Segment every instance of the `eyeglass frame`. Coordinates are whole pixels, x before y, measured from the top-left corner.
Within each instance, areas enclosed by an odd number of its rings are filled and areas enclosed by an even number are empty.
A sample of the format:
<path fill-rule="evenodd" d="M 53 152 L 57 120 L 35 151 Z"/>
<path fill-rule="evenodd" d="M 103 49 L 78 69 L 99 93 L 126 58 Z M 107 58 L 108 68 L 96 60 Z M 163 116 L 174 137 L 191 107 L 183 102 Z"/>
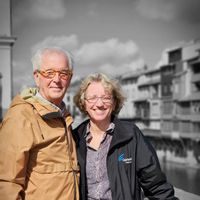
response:
<path fill-rule="evenodd" d="M 95 104 L 100 98 L 102 102 L 102 103 L 107 104 L 112 102 L 113 101 L 113 97 L 111 95 L 107 96 L 103 96 L 99 97 L 95 95 L 96 96 L 92 96 L 87 98 L 86 97 L 84 98 L 88 103 L 92 103 Z M 109 97 L 110 98 L 109 101 L 104 102 L 106 101 L 104 101 L 106 97 Z"/>
<path fill-rule="evenodd" d="M 41 70 L 37 69 L 36 71 L 44 77 L 48 79 L 53 79 L 56 75 L 57 72 L 59 76 L 59 77 L 64 80 L 68 80 L 73 74 L 73 71 L 70 69 L 61 71 L 59 70 L 49 69 L 45 70 Z M 50 76 L 49 78 L 49 75 L 44 74 L 48 72 L 48 71 L 53 73 L 51 78 Z M 66 77 L 67 78 L 62 77 L 62 75 L 65 75 Z M 62 72 L 63 74 L 61 74 Z M 65 72 L 67 73 L 64 73 Z"/>

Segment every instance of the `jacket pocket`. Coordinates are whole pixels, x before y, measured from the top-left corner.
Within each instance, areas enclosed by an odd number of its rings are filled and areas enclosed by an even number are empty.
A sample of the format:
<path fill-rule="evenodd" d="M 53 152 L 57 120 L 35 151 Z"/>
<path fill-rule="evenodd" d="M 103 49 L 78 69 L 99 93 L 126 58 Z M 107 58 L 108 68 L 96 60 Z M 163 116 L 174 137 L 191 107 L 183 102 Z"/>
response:
<path fill-rule="evenodd" d="M 70 171 L 68 172 L 73 171 L 78 171 L 78 172 L 80 171 L 79 166 L 71 166 L 71 164 L 69 163 L 55 163 L 46 165 L 38 166 L 33 167 L 33 169 L 32 170 L 38 173 L 44 174 L 49 173 L 54 173 L 61 172 Z"/>

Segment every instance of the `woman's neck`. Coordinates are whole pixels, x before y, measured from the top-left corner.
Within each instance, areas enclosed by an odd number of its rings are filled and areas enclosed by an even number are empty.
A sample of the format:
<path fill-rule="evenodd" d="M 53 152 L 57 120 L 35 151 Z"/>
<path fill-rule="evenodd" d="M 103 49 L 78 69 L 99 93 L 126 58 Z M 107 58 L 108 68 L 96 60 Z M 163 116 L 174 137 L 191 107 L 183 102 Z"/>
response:
<path fill-rule="evenodd" d="M 94 123 L 91 119 L 90 122 L 90 132 L 92 136 L 92 137 L 89 143 L 91 147 L 97 150 L 98 149 L 103 138 L 104 134 L 108 128 L 110 123 L 109 121 L 105 123 L 106 122 L 96 123 L 96 122 Z"/>
<path fill-rule="evenodd" d="M 106 122 L 105 124 L 105 122 L 101 123 L 95 123 L 92 121 L 90 121 L 90 132 L 93 134 L 100 134 L 100 135 L 105 133 L 109 126 L 110 122 Z"/>

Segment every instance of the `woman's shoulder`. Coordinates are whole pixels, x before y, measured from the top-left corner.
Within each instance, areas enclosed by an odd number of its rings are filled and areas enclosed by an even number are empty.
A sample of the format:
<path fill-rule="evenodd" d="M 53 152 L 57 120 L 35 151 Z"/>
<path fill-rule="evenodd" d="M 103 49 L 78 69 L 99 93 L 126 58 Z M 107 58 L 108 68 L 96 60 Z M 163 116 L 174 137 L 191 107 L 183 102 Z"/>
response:
<path fill-rule="evenodd" d="M 130 136 L 130 137 L 137 138 L 137 139 L 144 136 L 142 130 L 135 124 L 133 120 L 126 120 L 120 119 L 116 119 L 115 122 L 115 127 L 117 132 L 122 132 L 124 136 L 125 135 Z"/>
<path fill-rule="evenodd" d="M 116 124 L 118 126 L 124 127 L 128 129 L 130 132 L 131 128 L 134 132 L 137 131 L 137 132 L 140 131 L 139 127 L 135 124 L 133 120 L 129 120 L 116 118 L 114 120 L 114 124 Z"/>
<path fill-rule="evenodd" d="M 77 134 L 81 135 L 84 131 L 84 129 L 85 131 L 88 123 L 89 123 L 89 119 L 86 119 L 86 120 L 82 122 L 77 126 L 73 129 L 73 133 L 76 134 Z"/>

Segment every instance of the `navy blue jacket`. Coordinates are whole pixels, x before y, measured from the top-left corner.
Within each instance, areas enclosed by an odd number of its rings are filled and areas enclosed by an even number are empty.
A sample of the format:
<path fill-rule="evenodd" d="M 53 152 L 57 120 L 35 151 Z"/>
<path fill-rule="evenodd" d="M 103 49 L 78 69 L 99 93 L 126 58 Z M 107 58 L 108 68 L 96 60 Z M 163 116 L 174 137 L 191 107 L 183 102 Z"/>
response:
<path fill-rule="evenodd" d="M 157 156 L 153 148 L 138 128 L 134 123 L 126 121 L 120 121 L 118 118 L 114 117 L 113 122 L 115 125 L 113 136 L 107 157 L 107 169 L 110 186 L 113 200 L 139 200 L 143 199 L 141 193 L 142 189 L 145 196 L 150 199 L 163 200 L 173 200 L 177 199 L 174 195 L 174 190 L 171 184 L 168 183 L 165 176 L 162 172 L 160 166 Z M 80 165 L 81 171 L 80 187 L 81 193 L 81 199 L 83 200 L 87 199 L 87 192 L 86 169 L 86 150 L 87 152 L 85 136 L 88 120 L 78 126 L 73 132 L 77 145 L 78 160 Z"/>

